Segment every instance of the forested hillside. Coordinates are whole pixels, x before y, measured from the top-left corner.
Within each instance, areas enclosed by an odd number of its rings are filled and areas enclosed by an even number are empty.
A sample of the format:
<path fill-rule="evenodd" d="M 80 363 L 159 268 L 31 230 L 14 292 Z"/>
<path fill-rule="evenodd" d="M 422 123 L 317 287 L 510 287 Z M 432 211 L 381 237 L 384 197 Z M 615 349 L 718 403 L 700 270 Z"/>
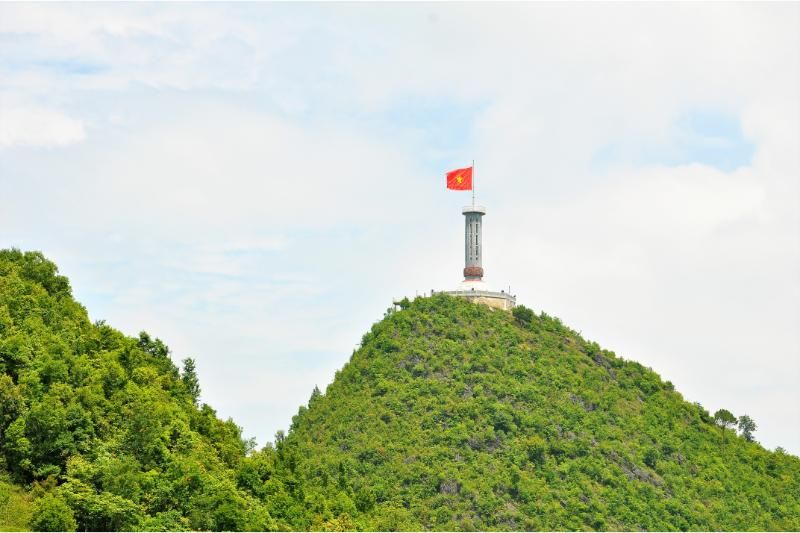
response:
<path fill-rule="evenodd" d="M 781 452 L 769 452 L 731 428 L 733 416 L 722 412 L 717 424 L 701 406 L 687 402 L 655 373 L 588 342 L 553 318 L 519 307 L 513 315 L 442 295 L 407 303 L 375 325 L 323 395 L 316 388 L 291 422 L 291 428 L 259 451 L 252 451 L 233 421 L 221 422 L 211 407 L 198 404 L 199 386 L 191 359 L 177 368 L 166 345 L 144 333 L 132 339 L 102 323 L 91 324 L 84 308 L 73 300 L 68 282 L 40 253 L 0 250 L 0 530 L 121 530 L 306 530 L 645 529 L 800 530 L 800 459 Z"/>
<path fill-rule="evenodd" d="M 132 339 L 102 323 L 91 324 L 84 308 L 73 300 L 68 279 L 57 274 L 56 267 L 39 253 L 4 250 L 0 252 L 0 529 L 107 530 L 264 529 L 276 526 L 261 502 L 236 486 L 235 473 L 245 457 L 246 445 L 233 421 L 221 422 L 211 407 L 197 405 L 199 389 L 191 360 L 181 372 L 173 363 L 165 344 L 143 333 Z"/>
<path fill-rule="evenodd" d="M 321 501 L 337 519 L 327 524 L 367 529 L 516 530 L 612 529 L 617 530 L 800 530 L 800 460 L 792 455 L 771 452 L 717 424 L 701 406 L 687 402 L 654 372 L 588 342 L 553 318 L 520 307 L 514 316 L 444 295 L 419 299 L 375 325 L 323 396 L 315 395 L 293 420 L 291 433 L 277 448 L 283 459 L 297 465 L 296 475 L 310 510 L 305 522 L 294 522 L 296 528 L 318 527 Z"/>

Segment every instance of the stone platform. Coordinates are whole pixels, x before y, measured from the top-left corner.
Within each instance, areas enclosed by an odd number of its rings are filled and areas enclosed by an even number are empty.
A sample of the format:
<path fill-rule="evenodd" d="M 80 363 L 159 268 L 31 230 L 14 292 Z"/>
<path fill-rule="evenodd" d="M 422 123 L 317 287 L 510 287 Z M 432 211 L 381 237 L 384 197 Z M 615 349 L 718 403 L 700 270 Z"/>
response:
<path fill-rule="evenodd" d="M 454 296 L 466 298 L 475 303 L 482 304 L 495 309 L 499 309 L 510 312 L 516 304 L 516 297 L 513 295 L 504 291 L 494 291 L 483 281 L 464 280 L 456 290 L 440 292 Z"/>

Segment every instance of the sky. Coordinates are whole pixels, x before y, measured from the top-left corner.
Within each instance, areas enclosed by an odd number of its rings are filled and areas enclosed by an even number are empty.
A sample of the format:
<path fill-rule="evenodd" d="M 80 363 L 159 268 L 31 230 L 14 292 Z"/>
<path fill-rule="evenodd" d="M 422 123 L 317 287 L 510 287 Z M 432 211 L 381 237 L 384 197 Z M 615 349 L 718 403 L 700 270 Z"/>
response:
<path fill-rule="evenodd" d="M 315 385 L 323 389 L 395 298 L 457 287 L 463 266 L 463 207 L 470 194 L 445 190 L 444 172 L 475 162 L 477 200 L 488 209 L 484 222 L 484 279 L 496 288 L 510 288 L 521 304 L 557 317 L 591 341 L 656 370 L 690 401 L 754 418 L 760 443 L 800 454 L 800 16 L 798 3 L 512 3 L 0 4 L 0 246 L 41 251 L 58 265 L 93 320 L 104 320 L 131 336 L 145 330 L 169 344 L 173 359 L 196 358 L 203 399 L 263 445 L 306 403 Z"/>

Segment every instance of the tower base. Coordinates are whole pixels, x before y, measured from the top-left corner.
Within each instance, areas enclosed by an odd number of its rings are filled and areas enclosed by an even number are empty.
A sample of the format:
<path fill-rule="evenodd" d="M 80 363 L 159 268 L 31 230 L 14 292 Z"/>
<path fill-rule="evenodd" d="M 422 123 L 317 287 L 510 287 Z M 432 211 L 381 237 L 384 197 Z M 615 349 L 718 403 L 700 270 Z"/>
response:
<path fill-rule="evenodd" d="M 482 304 L 494 309 L 498 309 L 510 312 L 516 304 L 516 297 L 501 290 L 500 292 L 489 290 L 488 286 L 482 281 L 478 281 L 464 280 L 455 291 L 441 291 L 448 295 L 466 298 L 474 303 Z"/>

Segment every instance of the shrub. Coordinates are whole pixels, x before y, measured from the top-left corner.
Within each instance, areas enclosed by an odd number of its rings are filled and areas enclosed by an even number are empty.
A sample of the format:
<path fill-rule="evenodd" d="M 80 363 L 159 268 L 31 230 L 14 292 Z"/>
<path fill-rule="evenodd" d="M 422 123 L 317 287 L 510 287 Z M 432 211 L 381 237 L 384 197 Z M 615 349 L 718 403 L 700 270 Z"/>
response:
<path fill-rule="evenodd" d="M 643 459 L 645 464 L 651 468 L 655 468 L 657 462 L 659 458 L 659 455 L 657 450 L 653 448 L 649 448 L 645 453 Z"/>
<path fill-rule="evenodd" d="M 32 531 L 76 531 L 77 524 L 72 511 L 64 500 L 52 494 L 47 494 L 35 502 L 31 524 Z"/>
<path fill-rule="evenodd" d="M 513 316 L 519 324 L 524 326 L 528 326 L 532 323 L 534 316 L 534 312 L 530 309 L 522 305 L 518 305 L 513 308 L 512 313 Z"/>

